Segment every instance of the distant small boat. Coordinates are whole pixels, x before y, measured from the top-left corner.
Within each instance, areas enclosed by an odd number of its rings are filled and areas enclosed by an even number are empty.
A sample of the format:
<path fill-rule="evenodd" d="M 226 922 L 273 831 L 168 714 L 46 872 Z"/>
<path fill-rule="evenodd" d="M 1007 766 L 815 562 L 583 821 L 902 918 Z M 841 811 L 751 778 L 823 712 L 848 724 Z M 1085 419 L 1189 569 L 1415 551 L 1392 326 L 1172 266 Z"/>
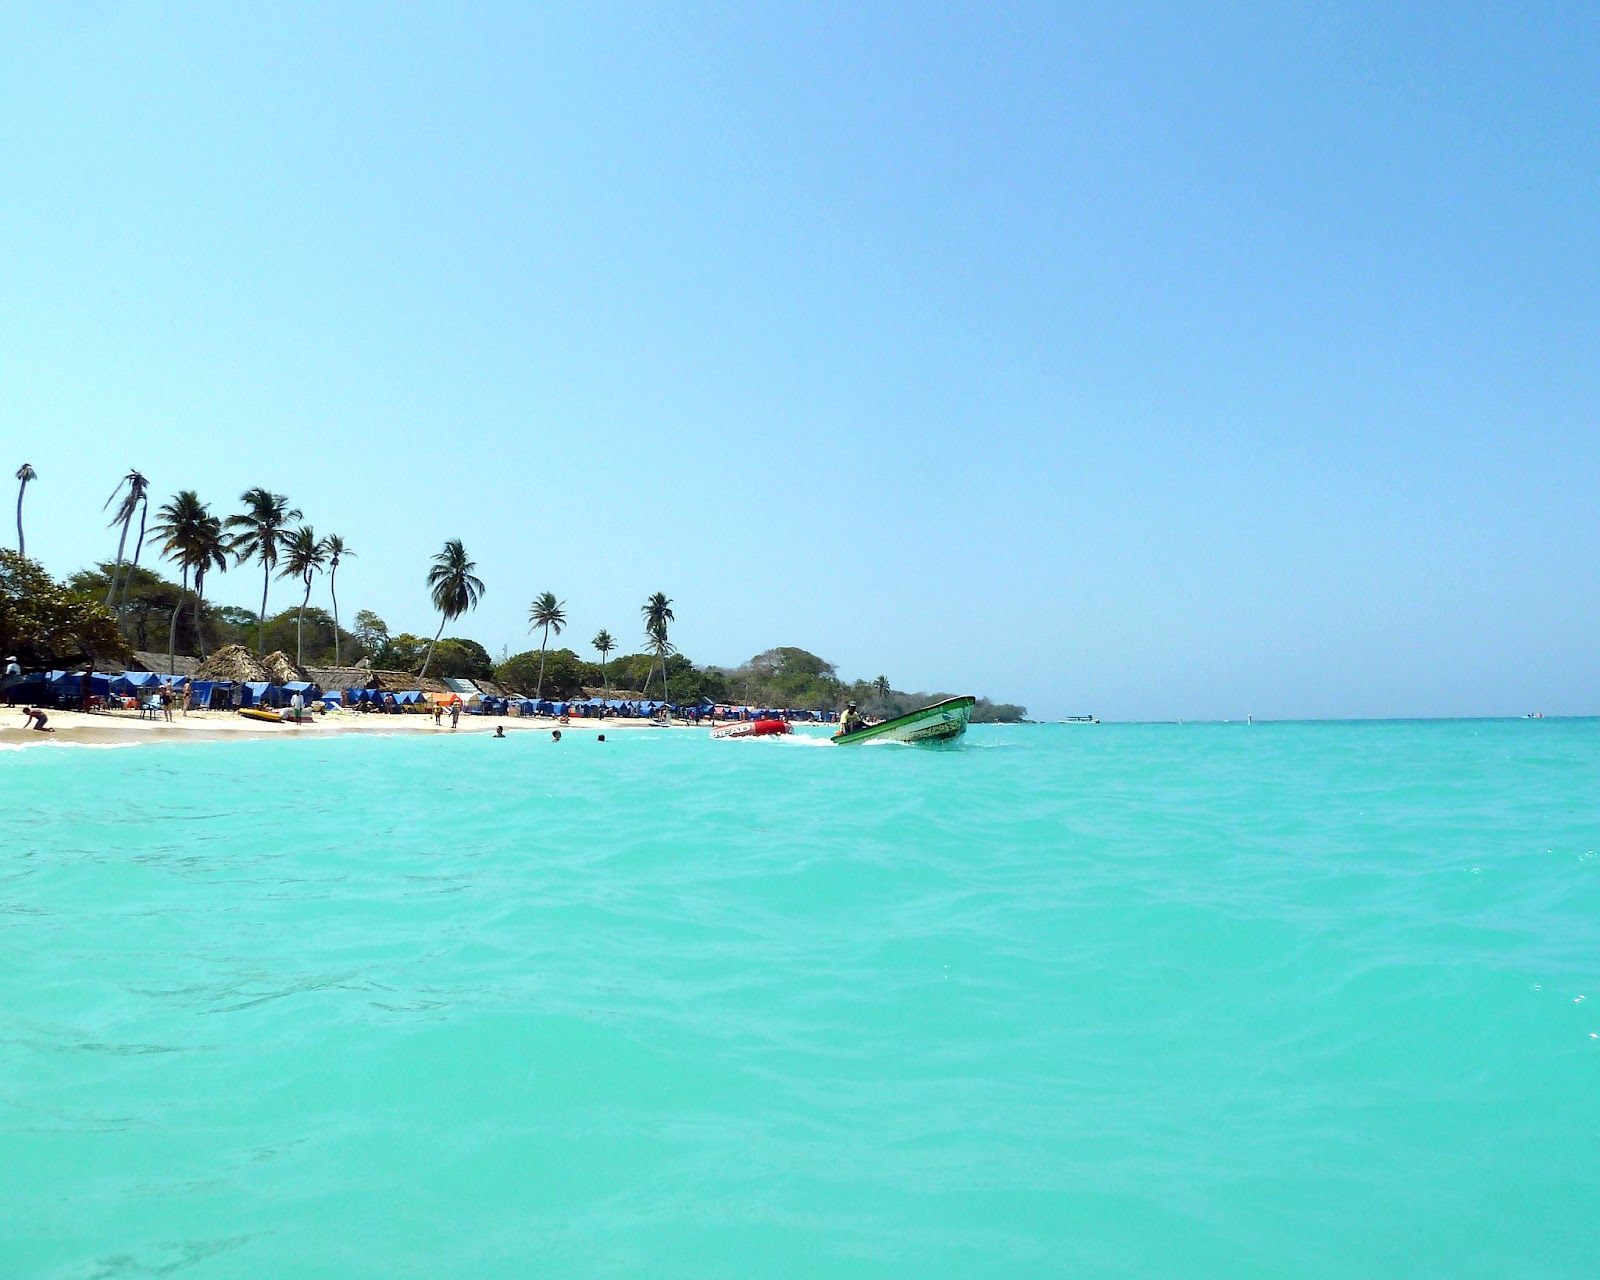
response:
<path fill-rule="evenodd" d="M 1081 715 L 1077 716 L 1068 716 L 1056 722 L 1062 724 L 1100 724 L 1099 719 L 1091 715 Z"/>
<path fill-rule="evenodd" d="M 784 735 L 791 732 L 791 727 L 786 721 L 774 718 L 732 723 L 714 728 L 711 732 L 711 737 L 717 739 L 730 739 Z"/>
<path fill-rule="evenodd" d="M 935 743 L 951 740 L 965 733 L 976 698 L 971 695 L 945 700 L 927 707 L 845 734 L 837 734 L 830 740 L 839 745 L 851 745 L 872 741 L 894 741 L 913 744 Z"/>

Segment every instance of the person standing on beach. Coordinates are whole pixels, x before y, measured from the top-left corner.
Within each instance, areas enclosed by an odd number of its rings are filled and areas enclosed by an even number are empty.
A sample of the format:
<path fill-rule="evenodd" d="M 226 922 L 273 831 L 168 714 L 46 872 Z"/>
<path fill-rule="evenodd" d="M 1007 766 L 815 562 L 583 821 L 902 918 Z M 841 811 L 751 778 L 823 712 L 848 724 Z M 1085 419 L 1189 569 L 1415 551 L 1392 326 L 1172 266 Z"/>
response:
<path fill-rule="evenodd" d="M 184 686 L 183 705 L 183 715 L 187 719 L 193 700 L 193 683 L 192 680 Z"/>
<path fill-rule="evenodd" d="M 170 680 L 163 683 L 159 692 L 159 697 L 164 721 L 172 722 L 172 706 L 174 699 L 174 694 Z"/>
<path fill-rule="evenodd" d="M 435 722 L 436 728 L 442 727 L 443 708 L 441 703 L 434 703 L 433 716 Z"/>
<path fill-rule="evenodd" d="M 462 705 L 459 700 L 451 703 L 450 714 L 451 726 L 452 730 L 457 729 Z"/>
<path fill-rule="evenodd" d="M 86 713 L 91 710 L 92 686 L 91 669 L 86 667 L 80 677 L 80 711 Z"/>

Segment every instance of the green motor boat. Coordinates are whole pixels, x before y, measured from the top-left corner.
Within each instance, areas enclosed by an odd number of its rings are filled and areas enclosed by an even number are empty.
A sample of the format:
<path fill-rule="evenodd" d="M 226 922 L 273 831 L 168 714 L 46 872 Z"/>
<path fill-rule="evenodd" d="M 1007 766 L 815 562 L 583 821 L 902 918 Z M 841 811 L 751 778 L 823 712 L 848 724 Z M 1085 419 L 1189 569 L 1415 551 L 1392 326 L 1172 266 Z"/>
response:
<path fill-rule="evenodd" d="M 915 744 L 943 743 L 958 737 L 966 731 L 971 711 L 976 700 L 972 695 L 945 700 L 897 717 L 844 734 L 837 734 L 830 740 L 839 746 L 878 741 L 893 741 Z"/>

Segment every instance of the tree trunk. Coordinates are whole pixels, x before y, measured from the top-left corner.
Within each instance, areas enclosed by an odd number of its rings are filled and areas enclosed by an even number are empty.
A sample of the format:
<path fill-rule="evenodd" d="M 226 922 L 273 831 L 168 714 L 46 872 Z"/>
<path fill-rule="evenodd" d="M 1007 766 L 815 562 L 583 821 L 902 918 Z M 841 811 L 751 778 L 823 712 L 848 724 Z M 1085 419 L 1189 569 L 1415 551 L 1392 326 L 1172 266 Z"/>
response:
<path fill-rule="evenodd" d="M 196 638 L 199 659 L 203 662 L 206 656 L 204 647 L 203 624 L 203 582 L 204 574 L 203 569 L 196 574 L 196 597 L 194 611 Z"/>
<path fill-rule="evenodd" d="M 264 575 L 263 594 L 259 618 L 258 643 L 258 654 L 264 655 L 264 635 L 265 617 L 270 581 L 270 566 L 264 563 Z"/>
<path fill-rule="evenodd" d="M 128 517 L 123 520 L 116 558 L 107 595 L 104 604 L 107 609 L 111 608 L 115 597 L 123 559 L 126 537 L 131 517 L 131 511 Z"/>
<path fill-rule="evenodd" d="M 602 653 L 602 665 L 603 687 L 605 698 L 609 701 L 609 690 L 607 660 L 607 653 Z"/>
<path fill-rule="evenodd" d="M 145 536 L 148 505 L 147 497 L 141 504 L 141 525 L 132 562 L 132 569 L 137 569 L 142 551 L 142 544 Z M 123 592 L 122 607 L 126 607 L 128 593 L 131 589 L 131 584 L 133 573 L 131 569 L 123 585 Z"/>
<path fill-rule="evenodd" d="M 169 628 L 169 677 L 175 676 L 175 644 L 177 625 L 181 609 L 182 602 L 187 593 L 189 568 L 186 563 L 183 568 L 183 576 L 182 587 L 178 604 L 173 610 L 172 616 Z"/>
<path fill-rule="evenodd" d="M 541 644 L 541 657 L 538 681 L 536 687 L 536 701 L 542 697 L 542 681 L 545 664 L 545 653 L 548 637 L 548 623 L 544 628 L 544 637 Z"/>
<path fill-rule="evenodd" d="M 18 540 L 18 551 L 20 556 L 25 556 L 25 542 L 23 528 L 23 501 L 27 483 L 25 479 L 20 482 L 16 513 Z"/>
<path fill-rule="evenodd" d="M 330 570 L 330 593 L 332 598 L 335 627 L 334 637 L 335 651 L 335 668 L 340 668 L 340 649 L 338 611 L 335 579 L 337 566 Z"/>
<path fill-rule="evenodd" d="M 297 647 L 296 664 L 303 667 L 303 618 L 304 610 L 308 603 L 311 586 L 311 576 L 309 572 L 305 576 L 305 595 L 297 616 Z"/>
<path fill-rule="evenodd" d="M 431 662 L 431 657 L 439 638 L 442 634 L 443 626 L 449 621 L 447 617 L 442 616 L 439 628 L 430 644 L 422 669 L 418 675 L 418 686 L 420 690 L 423 686 L 423 681 L 428 667 Z"/>

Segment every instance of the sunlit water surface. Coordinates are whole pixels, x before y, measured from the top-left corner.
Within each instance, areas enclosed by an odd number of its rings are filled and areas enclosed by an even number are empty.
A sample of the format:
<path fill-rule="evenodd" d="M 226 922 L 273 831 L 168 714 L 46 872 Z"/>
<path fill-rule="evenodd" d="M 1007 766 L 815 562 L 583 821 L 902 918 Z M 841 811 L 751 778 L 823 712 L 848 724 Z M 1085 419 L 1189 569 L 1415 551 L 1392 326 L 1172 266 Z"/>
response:
<path fill-rule="evenodd" d="M 836 748 L 818 741 L 713 742 L 694 732 L 372 739 L 16 751 L 0 755 L 5 842 L 0 874 L 0 1277 L 1049 1276 L 1596 1276 L 1600 1261 L 1600 723 L 1492 722 L 975 728 L 959 749 Z"/>

